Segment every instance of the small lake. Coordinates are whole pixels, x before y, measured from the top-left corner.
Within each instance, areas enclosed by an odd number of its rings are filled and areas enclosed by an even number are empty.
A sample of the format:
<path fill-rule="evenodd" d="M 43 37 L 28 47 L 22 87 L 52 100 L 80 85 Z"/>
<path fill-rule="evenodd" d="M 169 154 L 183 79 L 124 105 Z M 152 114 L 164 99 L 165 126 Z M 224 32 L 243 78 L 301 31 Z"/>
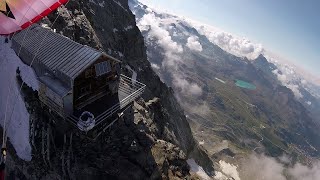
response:
<path fill-rule="evenodd" d="M 240 80 L 236 80 L 235 85 L 239 87 L 251 90 L 255 90 L 256 88 L 256 86 L 255 85 L 248 82 L 247 82 Z"/>

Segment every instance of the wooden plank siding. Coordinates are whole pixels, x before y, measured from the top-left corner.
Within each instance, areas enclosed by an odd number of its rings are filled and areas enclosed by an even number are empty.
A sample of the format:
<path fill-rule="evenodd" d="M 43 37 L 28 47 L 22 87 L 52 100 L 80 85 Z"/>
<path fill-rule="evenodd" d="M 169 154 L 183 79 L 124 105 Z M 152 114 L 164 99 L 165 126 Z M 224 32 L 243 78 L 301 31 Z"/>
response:
<path fill-rule="evenodd" d="M 40 84 L 39 92 L 38 93 L 40 101 L 46 105 L 51 109 L 56 112 L 61 116 L 65 118 L 64 108 L 63 103 L 63 97 L 61 97 L 56 93 L 48 88 L 47 87 L 44 83 L 39 82 Z"/>
<path fill-rule="evenodd" d="M 101 56 L 99 59 L 86 69 L 75 79 L 74 84 L 73 90 L 74 98 L 74 106 L 78 109 L 90 103 L 95 99 L 107 94 L 112 94 L 108 86 L 110 83 L 114 83 L 115 81 L 119 81 L 119 73 L 117 76 L 117 72 L 116 65 L 120 63 L 119 62 L 105 56 Z M 111 66 L 111 72 L 109 72 L 101 76 L 97 76 L 96 74 L 95 65 L 103 62 L 109 62 Z"/>

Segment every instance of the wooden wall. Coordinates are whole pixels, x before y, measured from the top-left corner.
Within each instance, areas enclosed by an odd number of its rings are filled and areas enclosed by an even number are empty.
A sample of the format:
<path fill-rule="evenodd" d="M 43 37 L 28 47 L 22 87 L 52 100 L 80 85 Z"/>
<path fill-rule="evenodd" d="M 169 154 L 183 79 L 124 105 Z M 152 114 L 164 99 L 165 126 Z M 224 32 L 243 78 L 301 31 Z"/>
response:
<path fill-rule="evenodd" d="M 102 56 L 93 64 L 89 67 L 75 79 L 74 84 L 73 90 L 74 96 L 74 106 L 77 107 L 86 102 L 103 95 L 110 93 L 109 89 L 108 88 L 108 84 L 113 81 L 117 81 L 116 74 L 117 76 L 116 66 L 119 62 L 113 60 L 106 57 Z M 96 77 L 95 65 L 102 62 L 106 62 L 110 62 L 112 70 L 108 73 L 104 75 Z"/>

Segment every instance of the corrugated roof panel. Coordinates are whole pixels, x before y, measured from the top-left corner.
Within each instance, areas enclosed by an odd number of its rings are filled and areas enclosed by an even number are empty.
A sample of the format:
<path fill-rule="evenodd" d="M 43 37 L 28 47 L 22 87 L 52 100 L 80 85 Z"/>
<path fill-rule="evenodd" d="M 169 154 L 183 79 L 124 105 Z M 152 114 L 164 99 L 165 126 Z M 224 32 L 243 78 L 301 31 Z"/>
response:
<path fill-rule="evenodd" d="M 71 77 L 76 78 L 74 77 L 75 71 L 78 71 L 84 68 L 82 67 L 86 67 L 85 68 L 89 66 L 90 66 L 91 63 L 96 60 L 94 57 L 97 56 L 97 53 L 93 54 L 89 53 L 91 54 L 87 54 L 87 56 L 82 58 L 81 63 L 81 64 L 79 63 L 74 66 L 75 67 L 71 69 L 67 72 L 70 76 Z"/>
<path fill-rule="evenodd" d="M 98 54 L 95 54 L 92 58 L 92 59 L 96 59 L 93 61 L 89 61 L 85 62 L 85 66 L 82 66 L 80 70 L 80 66 L 79 68 L 74 70 L 71 75 L 71 76 L 75 78 L 81 74 L 86 68 L 87 67 L 91 65 L 92 65 L 92 62 L 93 64 L 95 60 L 97 60 L 101 55 L 97 53 Z"/>
<path fill-rule="evenodd" d="M 48 51 L 44 50 L 50 48 L 47 46 L 52 46 L 52 42 L 56 40 L 54 37 L 50 36 L 46 37 L 44 41 L 42 43 L 41 48 L 40 46 L 41 49 L 38 48 L 40 52 L 36 55 L 42 59 L 44 59 L 43 63 L 44 62 L 46 61 L 45 57 L 46 57 L 48 53 L 47 53 Z"/>
<path fill-rule="evenodd" d="M 75 61 L 71 63 L 71 62 L 65 65 L 69 68 L 68 69 L 66 72 L 68 74 L 69 74 L 75 69 L 79 66 L 85 66 L 84 62 L 86 61 L 90 61 L 94 60 L 89 58 L 95 53 L 93 53 L 89 50 L 84 48 L 80 50 L 84 52 L 85 53 L 80 55 L 80 53 L 76 58 L 75 56 L 76 61 Z"/>
<path fill-rule="evenodd" d="M 75 47 L 71 46 L 70 45 L 67 49 L 66 47 L 64 54 L 59 57 L 61 57 L 61 61 L 60 62 L 56 64 L 56 68 L 61 67 L 58 69 L 62 69 L 62 67 L 63 67 L 65 63 L 67 63 L 72 56 L 76 54 L 75 53 L 71 53 L 71 52 L 75 52 Z"/>
<path fill-rule="evenodd" d="M 36 33 L 34 31 L 30 30 L 29 30 L 27 34 L 23 37 L 24 41 L 22 45 L 26 47 L 32 54 L 35 54 L 42 45 L 41 42 L 45 40 L 45 36 L 44 32 L 40 32 Z M 38 43 L 33 43 L 35 42 L 40 42 Z"/>
<path fill-rule="evenodd" d="M 81 50 L 83 49 L 82 48 L 76 52 L 71 56 L 67 59 L 69 60 L 64 62 L 66 63 L 63 64 L 63 67 L 61 67 L 61 71 L 66 72 L 71 68 L 78 62 L 79 62 L 79 57 L 80 57 L 86 54 L 86 52 Z"/>
<path fill-rule="evenodd" d="M 49 57 L 56 56 L 54 55 L 58 52 L 55 51 L 55 47 L 60 44 L 59 42 L 54 40 L 50 43 L 48 42 L 50 41 L 52 41 L 48 39 L 46 40 L 45 40 L 43 44 L 39 50 L 41 53 L 42 51 L 41 55 L 39 54 L 37 54 L 37 57 L 41 59 L 42 59 L 42 63 L 46 65 L 48 65 L 49 62 L 48 61 Z"/>
<path fill-rule="evenodd" d="M 31 39 L 24 37 L 26 38 L 22 38 L 21 42 L 23 43 L 19 43 L 29 51 L 31 52 L 29 53 L 33 53 L 34 50 L 32 50 L 36 47 L 33 47 L 37 45 L 33 44 L 30 44 L 30 42 L 34 41 L 33 38 L 29 38 Z M 28 45 L 29 44 L 31 45 Z"/>
<path fill-rule="evenodd" d="M 60 46 L 60 45 L 55 47 L 55 51 L 58 52 L 62 52 L 60 53 L 59 53 L 55 56 L 48 57 L 47 61 L 49 61 L 48 66 L 53 69 L 55 69 L 61 64 L 64 62 L 63 59 L 64 57 L 68 57 L 72 55 L 69 50 L 71 49 L 72 50 L 75 48 L 73 47 L 71 42 L 67 42 L 69 43 L 66 43 Z M 54 59 L 56 58 L 60 60 L 59 61 L 55 61 Z"/>
<path fill-rule="evenodd" d="M 67 64 L 74 60 L 75 57 L 78 56 L 78 52 L 83 48 L 81 47 L 82 48 L 72 47 L 72 49 L 68 50 L 72 52 L 71 54 L 70 52 L 70 56 L 67 56 L 63 58 L 63 63 L 60 64 L 59 67 L 61 70 L 64 70 L 66 65 Z"/>
<path fill-rule="evenodd" d="M 41 48 L 44 48 L 43 52 L 46 52 L 39 58 L 43 59 L 42 64 L 43 62 L 46 66 L 50 67 L 49 65 L 52 63 L 56 63 L 60 61 L 61 60 L 58 56 L 63 50 L 62 51 L 57 49 L 57 47 L 61 46 L 61 42 L 58 40 L 54 40 L 51 42 L 46 42 L 46 45 Z M 49 49 L 51 50 L 48 50 Z M 53 58 L 55 59 L 52 59 Z"/>
<path fill-rule="evenodd" d="M 41 58 L 40 54 L 43 52 L 43 48 L 47 47 L 45 42 L 47 40 L 44 36 L 43 38 L 42 35 L 45 36 L 45 34 L 43 33 L 39 34 L 35 34 L 35 36 L 34 36 L 27 41 L 25 46 L 32 55 L 33 53 L 33 59 L 35 55 L 36 57 L 37 55 L 37 59 L 39 56 L 40 60 Z M 35 43 L 36 42 L 38 43 Z"/>
<path fill-rule="evenodd" d="M 55 45 L 52 48 L 51 55 L 50 53 L 45 52 L 42 54 L 38 56 L 41 57 L 45 60 L 42 62 L 48 66 L 50 66 L 50 65 L 55 63 L 55 58 L 57 58 L 54 53 L 53 55 L 52 53 L 58 52 L 62 52 L 60 51 L 63 50 L 58 48 L 61 47 L 59 42 L 57 41 Z M 62 46 L 65 45 L 64 43 Z"/>
<path fill-rule="evenodd" d="M 71 79 L 73 79 L 82 72 L 77 72 L 84 70 L 98 58 L 102 53 L 90 47 L 84 46 L 69 39 L 59 34 L 55 33 L 48 29 L 40 27 L 41 26 L 35 24 L 28 28 L 20 32 L 13 37 L 15 41 L 26 50 L 33 57 L 28 57 L 29 59 L 25 61 L 31 62 L 35 55 L 37 55 L 35 59 L 48 68 L 53 72 L 58 71 L 64 74 Z"/>

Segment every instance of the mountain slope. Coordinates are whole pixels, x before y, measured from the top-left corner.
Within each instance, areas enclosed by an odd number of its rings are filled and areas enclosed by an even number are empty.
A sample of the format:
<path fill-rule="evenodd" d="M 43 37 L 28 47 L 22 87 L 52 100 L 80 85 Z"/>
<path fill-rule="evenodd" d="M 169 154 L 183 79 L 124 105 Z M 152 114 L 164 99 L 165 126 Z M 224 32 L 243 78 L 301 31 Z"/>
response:
<path fill-rule="evenodd" d="M 263 152 L 272 156 L 278 156 L 285 152 L 292 155 L 299 154 L 302 160 L 308 159 L 310 156 L 319 157 L 319 135 L 317 131 L 319 125 L 304 105 L 297 101 L 297 93 L 291 83 L 286 88 L 278 79 L 278 74 L 274 71 L 280 68 L 261 55 L 254 59 L 249 59 L 232 55 L 221 48 L 191 23 L 183 18 L 154 10 L 136 1 L 132 0 L 129 4 L 136 17 L 140 29 L 146 41 L 148 58 L 153 68 L 159 75 L 163 81 L 175 90 L 176 96 L 186 112 L 196 138 L 209 152 L 213 156 L 222 149 L 228 148 L 237 153 L 256 151 Z M 249 90 L 237 87 L 235 82 L 239 80 L 245 81 L 255 86 L 256 90 Z M 237 48 L 243 53 L 248 52 L 252 58 L 256 51 L 249 43 Z"/>

